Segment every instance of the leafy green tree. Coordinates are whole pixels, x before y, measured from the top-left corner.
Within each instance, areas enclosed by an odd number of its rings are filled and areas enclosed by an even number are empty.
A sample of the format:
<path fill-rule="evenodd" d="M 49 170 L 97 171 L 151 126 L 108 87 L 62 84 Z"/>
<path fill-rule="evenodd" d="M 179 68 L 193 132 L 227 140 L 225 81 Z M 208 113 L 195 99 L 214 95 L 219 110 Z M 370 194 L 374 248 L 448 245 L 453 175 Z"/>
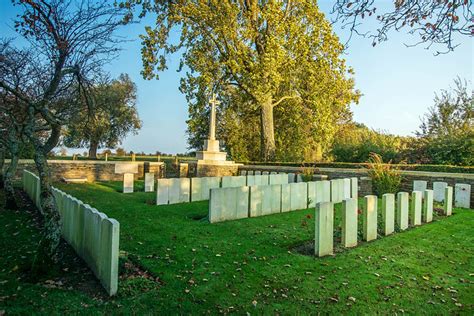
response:
<path fill-rule="evenodd" d="M 440 94 L 435 96 L 434 103 L 422 120 L 420 131 L 416 134 L 420 139 L 419 150 L 418 154 L 433 163 L 438 164 L 474 165 L 474 90 L 470 89 L 467 82 L 457 78 L 455 81 L 455 87 L 450 90 L 442 90 Z"/>
<path fill-rule="evenodd" d="M 313 0 L 289 1 L 265 1 L 249 0 L 245 1 L 219 0 L 204 1 L 190 0 L 185 1 L 129 0 L 126 5 L 133 8 L 138 3 L 142 8 L 141 17 L 150 12 L 156 13 L 156 25 L 147 27 L 142 39 L 143 76 L 149 79 L 154 78 L 158 72 L 167 69 L 166 59 L 169 54 L 183 51 L 181 63 L 189 69 L 182 80 L 180 89 L 185 94 L 190 105 L 191 120 L 205 120 L 197 117 L 206 112 L 205 107 L 210 92 L 218 92 L 222 99 L 228 99 L 228 105 L 236 115 L 245 120 L 250 114 L 258 118 L 261 154 L 263 159 L 272 161 L 277 153 L 275 131 L 275 112 L 284 107 L 298 104 L 314 117 L 330 118 L 329 113 L 336 113 L 358 99 L 358 93 L 353 90 L 353 81 L 347 78 L 348 71 L 344 59 L 340 58 L 343 48 L 324 15 Z M 178 27 L 180 31 L 180 39 L 176 41 L 170 38 L 170 33 Z M 194 133 L 201 124 L 191 122 L 190 132 Z M 330 124 L 326 124 L 320 129 L 331 128 Z M 290 116 L 282 120 L 292 120 Z"/>
<path fill-rule="evenodd" d="M 141 127 L 141 122 L 135 105 L 136 99 L 136 87 L 127 74 L 121 74 L 119 78 L 110 82 L 106 82 L 94 87 L 93 92 L 95 100 L 95 106 L 87 111 L 81 111 L 74 121 L 67 125 L 63 141 L 66 146 L 76 148 L 89 147 L 89 158 L 97 158 L 97 152 L 98 148 L 103 147 L 114 148 L 130 133 L 136 133 Z"/>

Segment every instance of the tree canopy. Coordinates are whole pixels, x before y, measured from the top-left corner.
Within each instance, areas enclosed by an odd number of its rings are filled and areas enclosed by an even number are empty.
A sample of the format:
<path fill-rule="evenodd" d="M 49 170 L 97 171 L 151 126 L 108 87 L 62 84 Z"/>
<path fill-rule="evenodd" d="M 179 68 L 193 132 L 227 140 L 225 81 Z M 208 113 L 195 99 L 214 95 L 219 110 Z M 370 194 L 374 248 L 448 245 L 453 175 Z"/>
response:
<path fill-rule="evenodd" d="M 71 123 L 66 126 L 63 141 L 66 146 L 78 148 L 89 146 L 89 158 L 96 158 L 98 148 L 103 147 L 113 148 L 120 144 L 123 138 L 130 133 L 135 133 L 141 128 L 141 124 L 135 104 L 136 100 L 136 87 L 127 74 L 122 74 L 117 79 L 100 83 L 92 88 L 91 92 L 95 100 L 95 106 L 87 111 L 80 112 Z"/>
<path fill-rule="evenodd" d="M 157 77 L 159 72 L 167 69 L 166 56 L 177 51 L 183 52 L 181 65 L 188 68 L 179 88 L 186 95 L 190 108 L 189 134 L 200 136 L 204 128 L 207 98 L 213 92 L 218 92 L 226 110 L 224 115 L 235 119 L 237 124 L 246 123 L 253 138 L 258 131 L 261 157 L 267 160 L 274 159 L 277 152 L 278 137 L 274 133 L 289 133 L 282 129 L 286 120 L 290 125 L 295 116 L 304 116 L 313 118 L 308 127 L 312 133 L 331 127 L 328 122 L 338 118 L 338 114 L 346 111 L 349 103 L 359 99 L 352 80 L 347 78 L 350 72 L 341 56 L 344 47 L 333 32 L 329 23 L 314 1 L 259 1 L 255 0 L 241 1 L 147 1 L 129 0 L 130 7 L 140 4 L 142 9 L 141 16 L 151 12 L 156 13 L 156 25 L 146 27 L 146 32 L 142 37 L 143 76 L 149 79 Z M 179 40 L 173 41 L 170 34 L 178 29 L 180 36 Z M 247 140 L 232 135 L 228 135 L 241 143 Z M 275 118 L 282 120 L 276 129 Z M 191 140 L 191 146 L 195 148 L 195 141 Z M 227 141 L 228 147 L 236 143 Z M 252 121 L 257 126 L 249 126 Z"/>

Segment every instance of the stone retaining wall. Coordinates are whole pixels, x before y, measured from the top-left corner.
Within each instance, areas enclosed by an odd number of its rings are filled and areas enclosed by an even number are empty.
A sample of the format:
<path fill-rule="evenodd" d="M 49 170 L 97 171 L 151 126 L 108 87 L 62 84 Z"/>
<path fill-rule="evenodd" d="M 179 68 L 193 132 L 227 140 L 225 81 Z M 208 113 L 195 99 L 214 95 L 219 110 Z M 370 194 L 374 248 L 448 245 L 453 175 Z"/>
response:
<path fill-rule="evenodd" d="M 64 178 L 87 178 L 88 182 L 101 181 L 123 181 L 123 174 L 115 174 L 115 164 L 138 164 L 138 172 L 135 176 L 135 179 L 144 179 L 144 174 L 147 172 L 155 173 L 156 178 L 163 178 L 165 173 L 165 166 L 164 162 L 131 162 L 99 161 L 84 161 L 78 160 L 74 161 L 70 160 L 48 160 L 53 181 L 60 181 Z M 36 173 L 36 167 L 33 160 L 19 160 L 16 176 L 17 180 L 21 179 L 23 170 L 27 170 Z M 9 160 L 7 160 L 5 164 L 9 165 Z"/>

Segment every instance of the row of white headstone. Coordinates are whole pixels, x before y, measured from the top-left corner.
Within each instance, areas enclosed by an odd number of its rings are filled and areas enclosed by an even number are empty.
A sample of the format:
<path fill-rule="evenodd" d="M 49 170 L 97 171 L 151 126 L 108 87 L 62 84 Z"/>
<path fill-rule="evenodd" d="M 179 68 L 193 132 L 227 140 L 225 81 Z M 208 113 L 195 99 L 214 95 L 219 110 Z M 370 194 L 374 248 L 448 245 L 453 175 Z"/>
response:
<path fill-rule="evenodd" d="M 431 222 L 433 218 L 433 190 L 425 190 L 424 192 L 418 191 L 413 191 L 411 195 L 411 203 L 409 193 L 405 192 L 398 192 L 395 204 L 395 194 L 384 194 L 382 197 L 382 235 L 389 235 L 395 232 L 395 227 L 402 231 L 407 229 L 409 225 L 416 226 Z M 322 202 L 316 204 L 315 217 L 315 255 L 320 257 L 333 254 L 334 240 L 334 202 Z M 342 211 L 342 229 L 341 242 L 343 247 L 357 247 L 358 239 L 358 200 L 353 198 L 343 200 Z M 377 215 L 378 201 L 377 196 L 372 195 L 364 196 L 364 202 L 362 214 L 363 236 L 363 241 L 371 241 L 377 239 L 378 233 L 378 219 Z M 452 215 L 453 188 L 448 185 L 444 190 L 444 215 L 448 216 Z"/>
<path fill-rule="evenodd" d="M 357 198 L 358 194 L 358 178 L 352 178 L 348 179 L 334 179 L 330 181 L 318 181 L 295 183 L 255 186 L 246 186 L 210 189 L 209 216 L 209 221 L 212 223 L 273 214 L 310 208 L 315 207 L 317 203 L 324 202 L 330 202 L 339 203 L 348 198 Z"/>
<path fill-rule="evenodd" d="M 471 192 L 471 185 L 462 183 L 456 183 L 454 190 L 454 207 L 470 208 Z M 439 202 L 444 202 L 444 190 L 449 184 L 445 182 L 433 182 L 434 201 Z M 414 180 L 413 183 L 413 190 L 420 191 L 425 191 L 428 187 L 428 182 L 421 180 Z"/>
<path fill-rule="evenodd" d="M 123 173 L 123 193 L 133 193 L 134 191 L 134 173 Z M 154 191 L 155 183 L 155 173 L 145 173 L 144 182 L 144 191 L 147 192 L 152 192 Z"/>
<path fill-rule="evenodd" d="M 157 205 L 161 205 L 181 203 L 209 200 L 210 190 L 218 188 L 229 188 L 260 185 L 272 185 L 289 183 L 287 174 L 271 174 L 269 175 L 228 176 L 218 177 L 206 177 L 184 178 L 167 178 L 157 180 L 157 197 L 156 201 Z"/>
<path fill-rule="evenodd" d="M 254 170 L 256 171 L 250 170 L 240 170 L 239 173 L 240 176 L 257 175 L 264 175 L 283 174 L 287 174 L 288 176 L 288 183 L 295 183 L 304 182 L 302 174 L 292 173 L 274 172 L 264 171 Z"/>
<path fill-rule="evenodd" d="M 109 217 L 92 207 L 54 187 L 52 189 L 56 204 L 61 217 L 61 233 L 63 237 L 82 259 L 86 262 L 105 289 L 110 295 L 115 295 L 118 288 L 118 266 L 120 225 L 118 221 Z M 33 201 L 38 208 L 40 208 L 40 182 L 38 177 L 34 174 L 24 169 L 23 174 L 23 189 Z"/>

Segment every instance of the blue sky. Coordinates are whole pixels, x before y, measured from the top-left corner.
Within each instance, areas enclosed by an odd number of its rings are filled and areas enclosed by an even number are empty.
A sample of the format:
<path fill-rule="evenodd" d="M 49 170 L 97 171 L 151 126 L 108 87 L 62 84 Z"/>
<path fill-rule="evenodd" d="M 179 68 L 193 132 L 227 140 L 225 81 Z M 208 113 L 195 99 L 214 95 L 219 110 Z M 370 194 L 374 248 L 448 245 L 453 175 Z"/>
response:
<path fill-rule="evenodd" d="M 403 32 L 399 33 L 391 32 L 388 41 L 372 48 L 371 40 L 355 36 L 349 44 L 349 48 L 344 56 L 348 65 L 355 69 L 356 86 L 363 94 L 358 105 L 351 106 L 355 121 L 363 123 L 372 128 L 400 135 L 412 135 L 420 123 L 420 118 L 433 103 L 435 92 L 448 88 L 453 85 L 453 80 L 458 76 L 473 82 L 474 42 L 472 38 L 465 37 L 456 39 L 461 45 L 449 54 L 434 56 L 434 49 L 428 51 L 422 46 L 408 48 L 403 45 L 413 43 L 418 39 Z M 147 19 L 141 23 L 124 27 L 119 33 L 132 41 L 124 44 L 119 57 L 105 68 L 114 76 L 127 72 L 138 87 L 138 110 L 144 126 L 137 135 L 130 136 L 125 139 L 122 146 L 127 150 L 150 152 L 160 151 L 171 153 L 178 153 L 187 151 L 186 134 L 187 104 L 183 95 L 178 91 L 179 81 L 183 73 L 176 72 L 179 60 L 179 54 L 169 57 L 169 69 L 160 74 L 160 80 L 149 81 L 142 79 L 140 72 L 142 68 L 138 35 L 142 33 L 145 25 L 153 23 L 153 19 Z M 8 0 L 0 0 L 0 37 L 12 37 L 14 33 L 11 28 L 16 13 Z M 348 37 L 348 33 L 337 25 L 334 29 L 344 43 Z M 320 1 L 320 7 L 325 13 L 329 13 L 332 1 Z M 365 21 L 364 28 L 377 29 L 376 21 Z"/>

